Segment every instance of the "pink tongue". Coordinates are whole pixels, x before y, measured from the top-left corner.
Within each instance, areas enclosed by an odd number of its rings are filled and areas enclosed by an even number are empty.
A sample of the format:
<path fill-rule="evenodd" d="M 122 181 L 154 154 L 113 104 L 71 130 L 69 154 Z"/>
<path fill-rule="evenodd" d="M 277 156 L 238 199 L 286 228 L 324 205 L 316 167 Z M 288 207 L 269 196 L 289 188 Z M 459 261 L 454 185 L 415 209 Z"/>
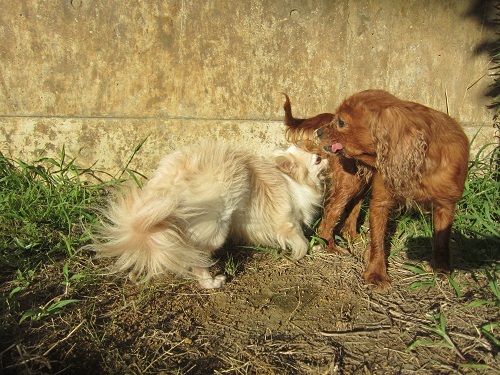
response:
<path fill-rule="evenodd" d="M 331 146 L 331 150 L 334 154 L 335 153 L 343 149 L 343 147 L 341 143 L 335 143 Z"/>

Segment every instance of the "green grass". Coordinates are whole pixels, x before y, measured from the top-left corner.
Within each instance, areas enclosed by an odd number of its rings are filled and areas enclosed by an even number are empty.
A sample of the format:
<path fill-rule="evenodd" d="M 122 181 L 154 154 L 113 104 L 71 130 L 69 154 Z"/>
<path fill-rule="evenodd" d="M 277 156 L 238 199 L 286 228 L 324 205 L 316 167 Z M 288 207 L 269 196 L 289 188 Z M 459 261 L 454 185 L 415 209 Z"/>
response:
<path fill-rule="evenodd" d="M 72 256 L 76 250 L 86 243 L 89 239 L 82 227 L 95 221 L 94 209 L 99 205 L 107 184 L 91 182 L 84 178 L 90 171 L 77 167 L 74 160 L 67 160 L 63 148 L 59 160 L 48 158 L 41 158 L 30 164 L 17 160 L 9 159 L 0 154 L 0 265 L 3 272 L 19 269 L 34 267 L 39 263 Z"/>
<path fill-rule="evenodd" d="M 12 160 L 0 154 L 0 264 L 3 274 L 12 274 L 17 270 L 23 271 L 33 269 L 43 263 L 66 258 L 71 259 L 75 252 L 90 240 L 84 229 L 97 221 L 96 207 L 102 206 L 105 193 L 109 186 L 118 185 L 123 174 L 127 173 L 140 185 L 135 172 L 127 168 L 131 159 L 144 143 L 144 140 L 134 150 L 125 167 L 117 178 L 112 176 L 105 182 L 95 179 L 92 170 L 78 167 L 73 159 L 68 159 L 63 148 L 58 159 L 48 158 L 41 158 L 29 164 L 19 160 Z M 454 225 L 454 233 L 460 236 L 459 242 L 482 241 L 485 259 L 493 258 L 492 252 L 500 245 L 500 172 L 497 168 L 500 155 L 499 148 L 488 145 L 482 148 L 470 163 L 469 177 L 466 182 L 463 198 L 457 206 L 457 213 Z M 431 242 L 433 228 L 431 216 L 419 211 L 415 213 L 403 216 L 398 219 L 394 243 L 396 249 L 406 247 L 408 239 L 422 238 L 426 248 Z M 272 250 L 253 247 L 249 248 L 270 252 Z M 312 237 L 311 244 L 322 240 Z M 427 280 L 424 284 L 433 284 L 433 280 Z M 227 265 L 231 270 L 235 265 Z M 275 258 L 280 256 L 273 252 Z"/>
<path fill-rule="evenodd" d="M 454 228 L 468 238 L 483 239 L 488 239 L 500 246 L 500 147 L 491 144 L 482 147 L 470 164 L 469 171 L 469 175 L 465 185 L 465 189 L 462 200 L 459 203 Z"/>
<path fill-rule="evenodd" d="M 70 267 L 75 267 L 80 257 L 78 253 L 82 247 L 90 241 L 87 229 L 97 222 L 99 208 L 104 205 L 110 188 L 118 187 L 124 174 L 131 176 L 135 181 L 139 181 L 137 174 L 128 167 L 133 156 L 145 142 L 141 142 L 134 150 L 125 167 L 116 178 L 104 173 L 104 181 L 90 168 L 80 168 L 73 158 L 68 158 L 63 147 L 58 158 L 40 158 L 30 163 L 5 157 L 0 152 L 0 280 L 4 286 L 0 298 L 0 335 L 12 321 L 8 317 L 17 316 L 21 325 L 25 320 L 36 321 L 62 314 L 67 306 L 80 302 L 80 299 L 69 298 L 71 288 L 86 277 L 85 273 L 71 272 Z M 61 262 L 64 264 L 60 270 L 55 272 L 55 294 L 43 293 L 43 285 L 40 297 L 32 299 L 29 305 L 19 303 L 20 296 L 40 287 L 38 277 Z"/>
<path fill-rule="evenodd" d="M 86 229 L 97 221 L 97 209 L 102 206 L 109 187 L 118 187 L 123 180 L 123 175 L 129 175 L 139 186 L 141 174 L 130 169 L 128 165 L 147 139 L 147 137 L 135 147 L 123 169 L 115 176 L 104 174 L 105 181 L 97 177 L 95 172 L 90 168 L 82 168 L 75 163 L 75 159 L 68 159 L 63 147 L 58 159 L 42 157 L 29 164 L 23 161 L 6 158 L 0 152 L 0 265 L 2 273 L 25 268 L 30 269 L 41 263 L 57 259 L 71 258 L 75 252 L 90 240 Z"/>

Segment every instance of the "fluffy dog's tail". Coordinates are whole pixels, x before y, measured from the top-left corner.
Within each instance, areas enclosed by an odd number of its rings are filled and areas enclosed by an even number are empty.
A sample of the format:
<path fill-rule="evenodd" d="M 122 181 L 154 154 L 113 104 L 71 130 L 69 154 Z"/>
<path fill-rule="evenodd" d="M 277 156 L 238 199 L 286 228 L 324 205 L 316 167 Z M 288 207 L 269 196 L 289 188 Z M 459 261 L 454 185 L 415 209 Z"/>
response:
<path fill-rule="evenodd" d="M 167 195 L 160 199 L 148 200 L 139 188 L 133 188 L 126 193 L 119 196 L 104 213 L 104 220 L 94 231 L 92 248 L 96 251 L 98 257 L 117 257 L 116 261 L 112 267 L 112 272 L 129 272 L 129 276 L 136 281 L 142 276 L 144 282 L 168 271 L 181 276 L 193 276 L 192 267 L 208 267 L 213 264 L 210 254 L 194 247 L 186 237 L 183 229 L 184 225 L 183 218 L 175 215 L 177 202 L 176 196 Z"/>

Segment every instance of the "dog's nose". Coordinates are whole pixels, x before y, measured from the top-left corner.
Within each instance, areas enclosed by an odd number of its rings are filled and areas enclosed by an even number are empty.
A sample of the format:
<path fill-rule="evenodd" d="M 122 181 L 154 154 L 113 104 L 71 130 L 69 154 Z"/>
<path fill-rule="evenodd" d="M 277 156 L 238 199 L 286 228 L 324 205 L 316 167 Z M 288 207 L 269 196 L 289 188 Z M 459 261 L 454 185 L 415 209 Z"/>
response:
<path fill-rule="evenodd" d="M 317 129 L 316 131 L 316 135 L 319 137 L 321 137 L 323 134 L 323 130 L 321 129 Z"/>

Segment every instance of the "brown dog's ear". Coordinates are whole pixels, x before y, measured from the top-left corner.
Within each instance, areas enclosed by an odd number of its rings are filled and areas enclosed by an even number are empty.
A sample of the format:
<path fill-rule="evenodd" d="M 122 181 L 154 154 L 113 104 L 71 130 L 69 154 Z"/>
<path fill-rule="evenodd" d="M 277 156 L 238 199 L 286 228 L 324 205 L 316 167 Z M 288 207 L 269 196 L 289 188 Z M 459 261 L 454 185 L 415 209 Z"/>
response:
<path fill-rule="evenodd" d="M 421 180 L 428 144 L 426 133 L 427 124 L 421 118 L 405 108 L 395 106 L 382 109 L 372 120 L 371 129 L 377 156 L 376 167 L 381 174 L 387 186 L 396 195 L 411 197 L 413 191 L 418 188 L 417 184 Z"/>

